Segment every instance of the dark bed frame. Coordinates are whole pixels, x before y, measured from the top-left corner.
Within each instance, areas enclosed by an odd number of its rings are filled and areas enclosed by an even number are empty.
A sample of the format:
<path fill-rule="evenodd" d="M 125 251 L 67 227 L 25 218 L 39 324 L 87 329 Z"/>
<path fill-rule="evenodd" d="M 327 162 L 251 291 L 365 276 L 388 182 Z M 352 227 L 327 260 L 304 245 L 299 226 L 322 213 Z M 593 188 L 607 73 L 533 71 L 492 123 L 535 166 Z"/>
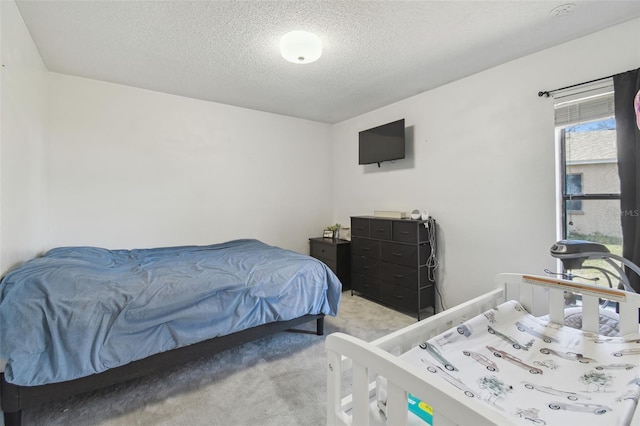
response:
<path fill-rule="evenodd" d="M 19 386 L 9 383 L 5 379 L 4 374 L 0 374 L 0 405 L 4 414 L 5 426 L 20 426 L 22 422 L 22 410 L 34 407 L 46 403 L 80 394 L 127 381 L 162 371 L 168 368 L 185 364 L 223 351 L 297 326 L 316 319 L 316 335 L 324 335 L 324 314 L 318 315 L 307 315 L 287 321 L 281 321 L 269 323 L 231 334 L 207 340 L 199 343 L 156 354 L 140 360 L 93 375 L 63 382 L 34 386 Z"/>

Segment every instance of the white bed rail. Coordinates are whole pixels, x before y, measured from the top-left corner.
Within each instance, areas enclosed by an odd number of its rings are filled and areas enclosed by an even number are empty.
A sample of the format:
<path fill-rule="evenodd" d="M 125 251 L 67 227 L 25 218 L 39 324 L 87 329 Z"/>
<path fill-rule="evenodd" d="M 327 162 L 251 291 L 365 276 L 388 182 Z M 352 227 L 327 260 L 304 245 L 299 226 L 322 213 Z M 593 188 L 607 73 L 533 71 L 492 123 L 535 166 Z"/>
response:
<path fill-rule="evenodd" d="M 599 332 L 599 315 L 600 300 L 604 299 L 619 303 L 619 316 L 620 336 L 638 332 L 638 306 L 640 306 L 640 294 L 627 292 L 622 290 L 554 278 L 510 273 L 496 275 L 496 283 L 499 288 L 504 288 L 506 292 L 506 299 L 518 300 L 528 311 L 538 316 L 548 314 L 551 322 L 558 324 L 564 324 L 564 292 L 571 292 L 582 296 L 582 330 L 595 333 Z"/>
<path fill-rule="evenodd" d="M 597 333 L 599 328 L 599 300 L 604 299 L 619 302 L 620 325 L 621 335 L 638 333 L 638 308 L 640 304 L 640 295 L 619 290 L 552 278 L 518 274 L 500 274 L 495 277 L 497 288 L 481 296 L 368 343 L 354 337 L 339 333 L 330 334 L 326 339 L 327 359 L 327 425 L 367 426 L 373 423 L 392 426 L 406 425 L 408 421 L 407 399 L 409 393 L 428 403 L 433 410 L 433 425 L 458 424 L 462 425 L 505 424 L 505 418 L 492 410 L 452 388 L 437 388 L 431 384 L 426 372 L 396 357 L 411 348 L 465 321 L 490 309 L 507 300 L 518 300 L 528 310 L 536 315 L 549 315 L 550 321 L 563 324 L 564 296 L 566 291 L 581 294 L 583 302 L 583 330 Z M 387 378 L 387 418 L 375 416 L 375 379 L 378 375 Z M 351 387 L 350 393 L 342 391 Z"/>
<path fill-rule="evenodd" d="M 329 358 L 328 365 L 329 377 L 328 382 L 329 406 L 333 407 L 328 414 L 327 425 L 349 425 L 366 426 L 370 425 L 371 389 L 369 382 L 369 373 L 375 373 L 387 378 L 387 389 L 388 425 L 405 425 L 408 421 L 407 398 L 408 390 L 419 399 L 427 401 L 434 410 L 434 421 L 446 421 L 438 417 L 443 413 L 456 413 L 452 418 L 456 424 L 475 425 L 486 425 L 499 424 L 503 418 L 453 389 L 438 389 L 431 384 L 426 373 L 383 350 L 354 337 L 341 333 L 335 333 L 328 336 L 326 342 Z M 342 376 L 340 356 L 344 356 L 354 360 L 351 368 L 353 376 L 352 398 L 343 401 L 340 395 L 341 376 Z M 477 411 L 483 411 L 486 418 L 478 420 Z"/>

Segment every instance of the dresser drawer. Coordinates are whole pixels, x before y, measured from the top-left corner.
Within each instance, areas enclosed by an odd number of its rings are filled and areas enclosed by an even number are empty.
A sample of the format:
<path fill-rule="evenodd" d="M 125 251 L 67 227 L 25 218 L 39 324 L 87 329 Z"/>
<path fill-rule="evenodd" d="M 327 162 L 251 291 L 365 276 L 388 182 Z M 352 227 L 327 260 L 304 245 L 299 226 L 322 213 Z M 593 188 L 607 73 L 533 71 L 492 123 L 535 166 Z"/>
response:
<path fill-rule="evenodd" d="M 397 221 L 393 223 L 393 240 L 396 241 L 410 243 L 417 243 L 417 230 L 418 224 L 415 222 L 403 222 Z"/>
<path fill-rule="evenodd" d="M 418 286 L 418 271 L 417 269 L 391 263 L 383 262 L 382 261 L 380 269 L 380 277 L 382 281 L 407 288 L 416 290 Z"/>
<path fill-rule="evenodd" d="M 357 274 L 353 274 L 352 277 L 351 282 L 353 290 L 355 290 L 368 296 L 376 299 L 380 299 L 380 285 L 379 281 L 375 278 Z"/>
<path fill-rule="evenodd" d="M 381 242 L 380 258 L 381 260 L 413 267 L 426 264 L 430 251 L 430 244 L 411 245 L 389 242 Z"/>
<path fill-rule="evenodd" d="M 402 310 L 415 312 L 417 310 L 421 310 L 431 306 L 435 307 L 435 292 L 434 285 L 420 290 L 420 300 L 417 299 L 418 294 L 417 290 L 411 290 L 400 286 L 396 286 L 385 283 L 382 283 L 380 287 L 380 293 L 382 300 Z"/>
<path fill-rule="evenodd" d="M 380 256 L 381 260 L 402 265 L 416 267 L 418 264 L 418 246 L 388 242 L 381 242 Z"/>
<path fill-rule="evenodd" d="M 337 251 L 336 246 L 332 245 L 313 242 L 310 248 L 310 255 L 313 257 L 318 258 L 326 262 L 325 260 L 330 261 L 337 261 Z"/>
<path fill-rule="evenodd" d="M 352 238 L 352 246 L 351 251 L 353 256 L 364 256 L 374 258 L 379 258 L 380 248 L 380 240 L 375 240 L 360 238 Z"/>
<path fill-rule="evenodd" d="M 385 283 L 381 285 L 380 292 L 382 300 L 402 310 L 409 311 L 416 311 L 418 303 L 417 298 L 417 290 L 415 289 L 411 290 L 404 287 L 392 285 L 392 284 Z"/>
<path fill-rule="evenodd" d="M 354 237 L 369 237 L 370 235 L 369 223 L 369 219 L 359 218 L 351 218 L 351 236 Z"/>
<path fill-rule="evenodd" d="M 370 220 L 370 237 L 379 239 L 384 240 L 391 240 L 392 234 L 392 222 L 389 220 Z"/>
<path fill-rule="evenodd" d="M 375 276 L 379 273 L 379 269 L 380 263 L 377 259 L 364 256 L 352 256 L 352 263 L 351 267 L 354 274 L 359 274 L 369 276 Z"/>

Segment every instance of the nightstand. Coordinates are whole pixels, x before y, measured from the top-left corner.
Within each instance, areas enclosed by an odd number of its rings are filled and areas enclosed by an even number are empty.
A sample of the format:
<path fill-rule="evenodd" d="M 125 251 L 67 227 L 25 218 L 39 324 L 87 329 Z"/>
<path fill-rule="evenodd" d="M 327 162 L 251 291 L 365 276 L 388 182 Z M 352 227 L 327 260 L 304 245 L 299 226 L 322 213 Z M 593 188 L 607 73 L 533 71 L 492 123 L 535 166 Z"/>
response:
<path fill-rule="evenodd" d="M 310 246 L 310 255 L 320 260 L 328 266 L 334 272 L 341 282 L 343 291 L 351 289 L 350 246 L 350 241 L 328 238 L 309 238 Z"/>

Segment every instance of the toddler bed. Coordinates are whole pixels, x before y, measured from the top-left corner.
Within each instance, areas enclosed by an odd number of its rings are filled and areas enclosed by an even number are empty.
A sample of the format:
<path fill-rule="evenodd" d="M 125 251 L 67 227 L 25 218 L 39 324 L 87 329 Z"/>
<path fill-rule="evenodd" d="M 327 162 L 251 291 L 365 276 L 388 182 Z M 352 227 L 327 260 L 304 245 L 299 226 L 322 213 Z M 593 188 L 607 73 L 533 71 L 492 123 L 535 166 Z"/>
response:
<path fill-rule="evenodd" d="M 317 334 L 323 334 L 323 315 L 336 315 L 341 295 L 341 283 L 326 265 L 314 258 L 253 240 L 236 240 L 207 246 L 188 246 L 133 250 L 110 250 L 93 247 L 70 247 L 56 248 L 8 272 L 0 283 L 0 361 L 5 360 L 1 366 L 0 401 L 6 425 L 16 425 L 21 423 L 21 410 L 56 399 L 73 395 L 167 369 L 308 321 L 317 320 Z"/>
<path fill-rule="evenodd" d="M 449 425 L 513 424 L 532 425 L 600 424 L 606 425 L 639 423 L 638 399 L 640 392 L 640 337 L 638 323 L 639 294 L 552 278 L 515 274 L 501 274 L 496 277 L 497 288 L 481 296 L 369 343 L 341 333 L 330 334 L 326 340 L 328 376 L 327 425 Z M 581 330 L 565 326 L 565 291 L 582 295 Z M 599 312 L 602 299 L 617 302 L 619 313 Z M 601 334 L 601 323 L 603 331 L 618 330 L 615 336 Z M 613 328 L 610 317 L 618 318 Z"/>

